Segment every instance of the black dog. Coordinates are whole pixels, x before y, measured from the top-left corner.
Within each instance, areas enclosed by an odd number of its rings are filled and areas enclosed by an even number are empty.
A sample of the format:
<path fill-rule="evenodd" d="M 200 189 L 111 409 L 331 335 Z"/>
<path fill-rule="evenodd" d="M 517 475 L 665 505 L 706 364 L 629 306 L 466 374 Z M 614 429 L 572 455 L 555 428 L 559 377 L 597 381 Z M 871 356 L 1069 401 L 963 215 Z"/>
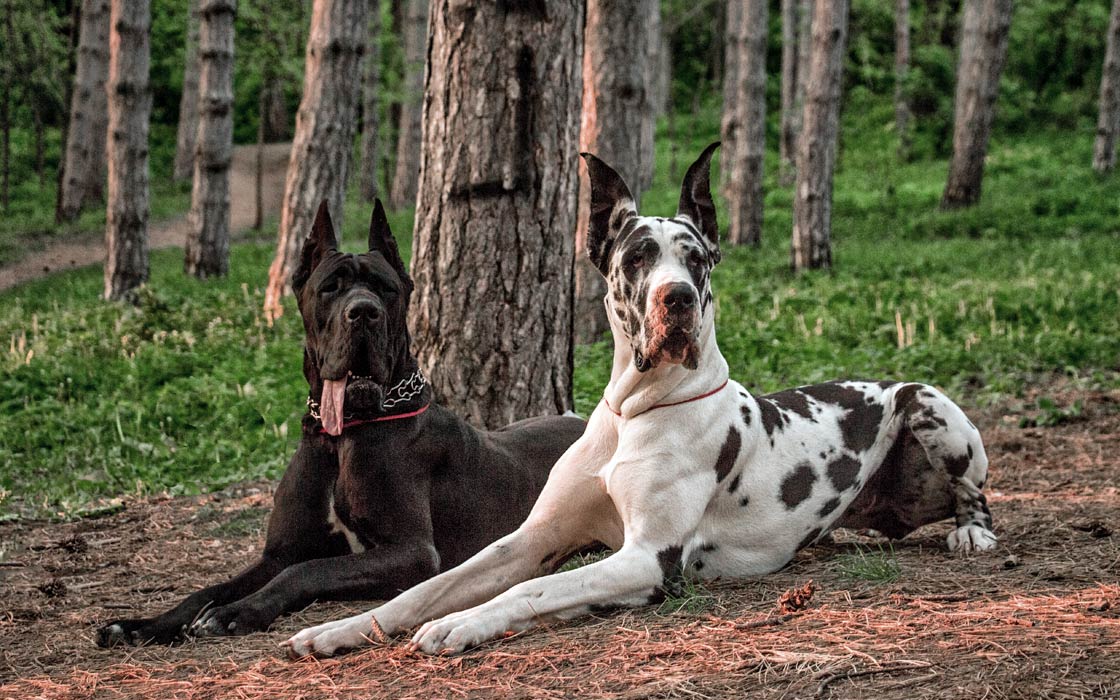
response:
<path fill-rule="evenodd" d="M 306 330 L 303 370 L 309 384 L 308 414 L 304 417 L 302 440 L 276 492 L 262 558 L 228 582 L 203 589 L 157 618 L 114 621 L 97 632 L 98 645 L 171 643 L 187 635 L 206 636 L 240 634 L 264 630 L 280 615 L 316 600 L 388 599 L 443 570 L 458 565 L 489 543 L 512 531 L 527 515 L 557 458 L 583 433 L 585 422 L 574 417 L 555 416 L 529 419 L 493 432 L 479 431 L 436 404 L 412 354 L 406 316 L 412 285 L 378 200 L 371 221 L 368 254 L 339 253 L 326 202 L 321 205 L 292 282 Z"/>

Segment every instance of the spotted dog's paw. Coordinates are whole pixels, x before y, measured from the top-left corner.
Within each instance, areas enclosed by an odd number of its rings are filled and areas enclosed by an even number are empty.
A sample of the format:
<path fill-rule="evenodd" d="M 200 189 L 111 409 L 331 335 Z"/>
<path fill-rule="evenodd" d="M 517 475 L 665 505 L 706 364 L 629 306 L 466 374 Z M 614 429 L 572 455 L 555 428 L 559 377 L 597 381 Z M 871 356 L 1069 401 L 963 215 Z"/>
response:
<path fill-rule="evenodd" d="M 197 637 L 238 636 L 267 630 L 272 620 L 271 616 L 249 607 L 242 605 L 233 604 L 212 608 L 204 612 L 190 625 L 189 634 Z"/>
<path fill-rule="evenodd" d="M 366 612 L 346 619 L 330 622 L 303 630 L 280 644 L 287 648 L 290 657 L 297 658 L 308 656 L 331 656 L 339 652 L 362 647 L 370 644 L 370 636 L 372 632 L 372 612 Z"/>
<path fill-rule="evenodd" d="M 138 646 L 153 642 L 157 643 L 168 644 L 181 638 L 182 630 L 153 624 L 151 619 L 117 620 L 96 630 L 96 645 L 103 648 L 109 648 L 121 646 Z"/>
<path fill-rule="evenodd" d="M 977 551 L 988 551 L 994 549 L 998 543 L 998 539 L 990 530 L 975 524 L 959 527 L 949 534 L 947 543 L 950 550 L 967 553 Z"/>
<path fill-rule="evenodd" d="M 456 654 L 494 638 L 507 630 L 507 626 L 494 614 L 476 609 L 451 614 L 424 624 L 414 636 L 410 644 L 410 648 L 429 654 Z"/>

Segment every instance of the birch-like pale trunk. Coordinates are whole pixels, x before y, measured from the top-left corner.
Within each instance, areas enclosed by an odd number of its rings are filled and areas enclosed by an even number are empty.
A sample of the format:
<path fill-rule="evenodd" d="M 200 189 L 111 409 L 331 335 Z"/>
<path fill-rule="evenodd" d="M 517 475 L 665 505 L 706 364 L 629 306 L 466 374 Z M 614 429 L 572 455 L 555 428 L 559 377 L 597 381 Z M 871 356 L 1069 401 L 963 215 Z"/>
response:
<path fill-rule="evenodd" d="M 188 29 L 180 105 L 177 129 L 176 152 L 173 169 L 173 178 L 177 181 L 183 181 L 194 176 L 194 160 L 197 153 L 197 140 L 199 117 L 199 88 L 201 69 L 199 46 L 200 36 L 200 0 L 188 0 Z"/>
<path fill-rule="evenodd" d="M 110 5 L 108 0 L 82 0 L 80 16 L 79 42 L 73 91 L 71 95 L 69 128 L 67 138 L 59 215 L 60 220 L 69 221 L 75 220 L 86 205 L 103 201 L 106 172 L 106 138 L 108 114 L 105 84 L 108 76 L 109 60 Z"/>
<path fill-rule="evenodd" d="M 1120 0 L 1113 0 L 1102 72 L 1099 103 L 1099 117 L 1094 145 L 1093 168 L 1099 173 L 1111 172 L 1115 168 L 1118 136 L 1120 136 Z"/>

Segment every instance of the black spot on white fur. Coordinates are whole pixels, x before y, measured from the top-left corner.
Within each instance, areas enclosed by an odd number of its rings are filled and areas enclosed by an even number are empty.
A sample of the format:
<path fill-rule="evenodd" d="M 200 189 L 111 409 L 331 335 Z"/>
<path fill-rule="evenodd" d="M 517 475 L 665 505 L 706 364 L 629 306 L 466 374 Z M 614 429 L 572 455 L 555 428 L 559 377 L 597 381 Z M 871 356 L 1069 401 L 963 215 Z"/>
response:
<path fill-rule="evenodd" d="M 844 491 L 854 486 L 856 482 L 861 466 L 859 461 L 847 455 L 842 455 L 828 464 L 827 472 L 828 476 L 834 488 L 838 491 Z"/>
<path fill-rule="evenodd" d="M 737 459 L 741 446 L 741 437 L 739 431 L 735 426 L 731 426 L 726 437 L 716 462 L 715 467 L 717 479 L 717 483 L 721 483 L 725 477 L 729 474 Z"/>
<path fill-rule="evenodd" d="M 792 510 L 809 498 L 813 486 L 817 479 L 816 473 L 808 462 L 803 462 L 784 478 L 781 485 L 781 499 L 788 509 Z"/>

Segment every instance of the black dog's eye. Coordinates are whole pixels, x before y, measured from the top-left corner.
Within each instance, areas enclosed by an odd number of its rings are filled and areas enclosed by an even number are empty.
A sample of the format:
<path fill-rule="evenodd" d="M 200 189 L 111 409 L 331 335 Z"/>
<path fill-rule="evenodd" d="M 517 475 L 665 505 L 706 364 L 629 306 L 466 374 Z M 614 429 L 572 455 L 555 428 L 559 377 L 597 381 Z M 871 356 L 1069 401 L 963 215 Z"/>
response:
<path fill-rule="evenodd" d="M 319 291 L 320 294 L 333 294 L 337 292 L 339 288 L 339 283 L 337 278 L 332 278 L 327 280 L 324 284 L 320 286 Z"/>

